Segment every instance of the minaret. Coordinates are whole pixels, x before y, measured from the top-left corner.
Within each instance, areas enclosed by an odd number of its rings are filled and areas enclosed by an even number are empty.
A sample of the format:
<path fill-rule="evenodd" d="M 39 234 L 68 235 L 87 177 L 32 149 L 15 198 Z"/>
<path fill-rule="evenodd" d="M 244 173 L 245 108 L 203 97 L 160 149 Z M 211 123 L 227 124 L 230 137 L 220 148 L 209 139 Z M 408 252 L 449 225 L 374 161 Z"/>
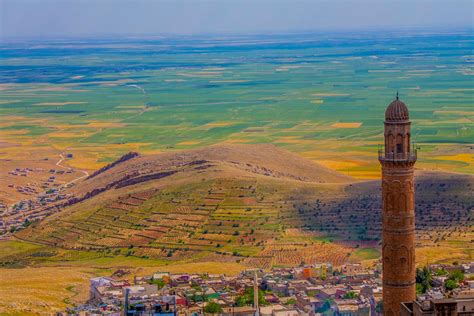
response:
<path fill-rule="evenodd" d="M 379 150 L 379 158 L 382 168 L 382 198 L 383 202 L 382 223 L 383 293 L 383 302 L 384 316 L 400 315 L 401 303 L 416 300 L 415 249 L 414 175 L 414 165 L 417 159 L 416 150 L 411 150 L 410 137 L 410 124 L 407 106 L 400 100 L 397 93 L 396 99 L 388 106 L 385 113 L 384 132 L 385 145 L 383 150 Z"/>

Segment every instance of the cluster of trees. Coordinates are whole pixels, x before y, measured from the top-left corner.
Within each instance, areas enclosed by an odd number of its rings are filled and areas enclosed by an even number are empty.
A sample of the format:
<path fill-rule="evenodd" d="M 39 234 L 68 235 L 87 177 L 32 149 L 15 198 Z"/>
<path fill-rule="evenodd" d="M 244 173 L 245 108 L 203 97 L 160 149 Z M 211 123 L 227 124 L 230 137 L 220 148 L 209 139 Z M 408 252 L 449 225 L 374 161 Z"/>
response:
<path fill-rule="evenodd" d="M 433 275 L 438 276 L 448 276 L 444 283 L 444 287 L 447 292 L 450 292 L 459 286 L 460 283 L 464 281 L 464 275 L 460 270 L 455 270 L 450 273 L 443 269 L 439 269 L 435 271 L 432 271 L 426 266 L 422 268 L 417 268 L 416 275 L 416 289 L 418 294 L 422 294 L 427 292 L 433 285 Z"/>
<path fill-rule="evenodd" d="M 239 306 L 244 306 L 253 305 L 254 297 L 254 291 L 253 287 L 249 287 L 245 289 L 244 294 L 243 294 L 236 299 L 236 305 Z M 258 292 L 258 297 L 259 305 L 264 306 L 264 305 L 268 305 L 268 303 L 265 299 L 264 294 L 265 296 L 265 292 L 259 289 Z"/>
<path fill-rule="evenodd" d="M 215 314 L 219 314 L 223 312 L 222 306 L 215 302 L 210 302 L 205 306 L 204 311 L 206 313 Z"/>
<path fill-rule="evenodd" d="M 460 271 L 456 271 L 453 271 L 445 282 L 444 286 L 447 291 L 451 291 L 458 287 L 460 283 L 464 281 L 464 274 Z"/>

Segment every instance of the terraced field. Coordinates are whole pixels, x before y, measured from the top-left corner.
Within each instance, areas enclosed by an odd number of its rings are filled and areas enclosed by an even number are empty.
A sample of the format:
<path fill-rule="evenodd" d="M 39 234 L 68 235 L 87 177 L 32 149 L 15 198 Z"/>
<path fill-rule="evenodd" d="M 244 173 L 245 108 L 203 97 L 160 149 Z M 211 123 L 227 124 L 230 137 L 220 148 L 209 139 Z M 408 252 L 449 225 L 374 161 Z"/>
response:
<path fill-rule="evenodd" d="M 90 252 L 98 256 L 119 257 L 131 257 L 142 260 L 160 260 L 168 263 L 191 262 L 233 262 L 255 267 L 290 266 L 306 263 L 329 262 L 337 266 L 349 261 L 377 259 L 381 232 L 379 181 L 359 182 L 329 173 L 335 183 L 319 183 L 312 179 L 295 180 L 301 168 L 287 168 L 285 174 L 278 171 L 286 168 L 280 164 L 297 158 L 272 146 L 218 146 L 170 155 L 140 156 L 107 167 L 70 190 L 84 194 L 88 198 L 81 199 L 57 213 L 14 235 L 19 239 L 69 251 Z M 417 250 L 421 253 L 417 260 L 452 260 L 453 256 L 461 260 L 472 260 L 472 217 L 474 180 L 472 176 L 442 173 L 419 173 L 416 186 Z M 306 168 L 307 177 L 329 171 L 321 166 L 302 163 Z M 452 250 L 434 256 L 436 247 Z M 267 153 L 272 153 L 272 162 L 264 164 Z M 233 157 L 240 157 L 239 164 L 231 163 Z M 166 177 L 151 177 L 157 174 L 166 174 Z M 351 255 L 357 249 L 366 249 L 361 252 Z M 260 162 L 257 169 L 251 162 Z M 244 155 L 246 150 L 254 155 Z"/>

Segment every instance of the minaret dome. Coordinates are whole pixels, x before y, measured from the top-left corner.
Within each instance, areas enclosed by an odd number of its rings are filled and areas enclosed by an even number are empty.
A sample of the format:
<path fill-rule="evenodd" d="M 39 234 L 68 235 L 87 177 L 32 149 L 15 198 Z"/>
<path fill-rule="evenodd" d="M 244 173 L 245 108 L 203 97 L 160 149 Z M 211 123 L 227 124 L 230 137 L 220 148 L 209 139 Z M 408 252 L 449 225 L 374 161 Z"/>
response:
<path fill-rule="evenodd" d="M 409 114 L 408 109 L 404 102 L 403 103 L 400 99 L 399 101 L 398 94 L 396 99 L 390 103 L 386 110 L 385 115 L 385 121 L 388 122 L 404 122 L 409 120 Z"/>

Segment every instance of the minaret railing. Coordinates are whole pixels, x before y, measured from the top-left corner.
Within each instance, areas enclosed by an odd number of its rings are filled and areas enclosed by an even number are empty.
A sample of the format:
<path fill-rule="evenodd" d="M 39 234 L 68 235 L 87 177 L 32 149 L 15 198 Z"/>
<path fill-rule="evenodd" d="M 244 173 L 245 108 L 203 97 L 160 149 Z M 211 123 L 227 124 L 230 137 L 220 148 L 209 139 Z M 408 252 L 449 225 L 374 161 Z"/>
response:
<path fill-rule="evenodd" d="M 396 153 L 392 152 L 386 153 L 384 148 L 382 147 L 384 146 L 379 146 L 378 153 L 378 157 L 380 161 L 387 161 L 398 162 L 396 161 L 405 162 L 413 162 L 417 160 L 417 150 L 414 144 L 413 146 L 413 150 L 409 152 L 400 153 Z"/>

